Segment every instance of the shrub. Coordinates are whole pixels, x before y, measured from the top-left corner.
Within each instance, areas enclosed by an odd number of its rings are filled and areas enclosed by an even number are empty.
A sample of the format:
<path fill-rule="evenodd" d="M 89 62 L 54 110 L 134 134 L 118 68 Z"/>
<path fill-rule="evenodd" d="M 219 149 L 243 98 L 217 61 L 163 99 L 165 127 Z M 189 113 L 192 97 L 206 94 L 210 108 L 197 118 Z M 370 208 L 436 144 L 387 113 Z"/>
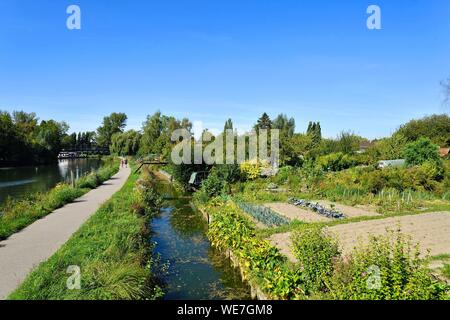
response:
<path fill-rule="evenodd" d="M 135 190 L 133 194 L 134 199 L 133 204 L 134 209 L 137 213 L 142 214 L 152 214 L 159 211 L 162 204 L 162 198 L 156 190 L 156 184 L 153 177 L 148 173 L 142 175 L 144 176 L 136 181 Z"/>
<path fill-rule="evenodd" d="M 339 171 L 353 167 L 359 164 L 358 160 L 353 156 L 351 156 L 342 152 L 334 153 L 328 155 L 322 156 L 317 159 L 317 164 L 322 170 L 327 171 Z"/>
<path fill-rule="evenodd" d="M 387 236 L 371 237 L 368 245 L 359 247 L 346 260 L 342 259 L 336 264 L 333 275 L 330 279 L 329 287 L 331 296 L 335 299 L 354 300 L 424 300 L 445 299 L 448 295 L 450 287 L 434 279 L 424 265 L 424 261 L 420 257 L 418 248 L 412 246 L 409 240 L 398 230 L 390 231 Z"/>
<path fill-rule="evenodd" d="M 295 233 L 292 236 L 294 252 L 302 271 L 302 275 L 310 292 L 313 292 L 318 290 L 323 291 L 326 287 L 326 279 L 332 275 L 333 271 L 333 259 L 339 256 L 339 251 L 337 243 L 330 237 L 324 234 L 322 229 L 318 227 L 311 227 Z"/>
<path fill-rule="evenodd" d="M 429 161 L 437 163 L 440 163 L 441 161 L 438 149 L 440 148 L 437 145 L 433 144 L 430 139 L 422 137 L 418 141 L 407 144 L 404 150 L 405 159 L 408 166 L 412 166 L 421 165 L 426 162 Z"/>
<path fill-rule="evenodd" d="M 213 169 L 213 172 L 209 175 L 207 179 L 203 181 L 202 185 L 201 190 L 207 197 L 212 198 L 217 196 L 221 194 L 223 190 L 224 186 L 226 182 L 224 180 L 220 179 L 217 173 Z"/>
<path fill-rule="evenodd" d="M 93 172 L 88 175 L 79 179 L 76 183 L 76 187 L 78 188 L 85 189 L 93 189 L 99 186 L 102 182 L 99 175 L 95 172 Z"/>
<path fill-rule="evenodd" d="M 250 160 L 252 161 L 247 161 L 242 163 L 240 166 L 240 170 L 242 174 L 245 178 L 249 180 L 253 180 L 261 176 L 261 171 L 266 168 L 269 168 L 269 164 L 265 162 L 256 160 Z"/>

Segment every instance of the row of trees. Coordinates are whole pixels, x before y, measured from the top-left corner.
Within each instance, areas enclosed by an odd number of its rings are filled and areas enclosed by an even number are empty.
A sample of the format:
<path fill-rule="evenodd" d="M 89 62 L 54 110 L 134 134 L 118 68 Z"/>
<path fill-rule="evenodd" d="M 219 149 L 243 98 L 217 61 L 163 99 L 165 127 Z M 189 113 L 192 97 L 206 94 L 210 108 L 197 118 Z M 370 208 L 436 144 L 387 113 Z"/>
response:
<path fill-rule="evenodd" d="M 67 134 L 69 127 L 65 122 L 58 122 L 54 120 L 45 120 L 39 121 L 35 113 L 28 113 L 21 111 L 15 111 L 11 114 L 0 110 L 0 163 L 12 164 L 45 163 L 56 159 L 63 145 L 63 141 Z"/>
<path fill-rule="evenodd" d="M 113 142 L 115 149 L 120 144 L 118 140 L 112 140 L 115 135 L 122 134 L 126 125 L 127 117 L 124 113 L 113 113 L 103 119 L 103 123 L 97 130 L 97 132 L 83 132 L 68 134 L 69 126 L 64 122 L 60 122 L 53 120 L 40 120 L 35 113 L 27 113 L 23 111 L 15 111 L 11 113 L 4 111 L 0 111 L 0 165 L 11 165 L 42 164 L 56 161 L 58 154 L 63 150 L 85 150 L 99 147 L 104 148 L 110 148 Z M 131 140 L 131 145 L 125 144 L 123 153 L 128 154 L 133 154 L 138 151 L 140 138 L 135 137 L 140 133 L 134 132 L 127 135 L 125 140 Z"/>

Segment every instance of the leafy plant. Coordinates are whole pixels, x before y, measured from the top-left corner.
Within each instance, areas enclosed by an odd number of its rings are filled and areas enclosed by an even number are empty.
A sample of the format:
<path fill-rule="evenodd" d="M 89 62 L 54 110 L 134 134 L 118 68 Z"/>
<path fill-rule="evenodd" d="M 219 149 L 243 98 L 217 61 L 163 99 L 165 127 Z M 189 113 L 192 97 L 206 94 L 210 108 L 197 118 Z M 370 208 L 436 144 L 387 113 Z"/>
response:
<path fill-rule="evenodd" d="M 252 205 L 252 204 L 242 202 L 238 202 L 237 204 L 241 210 L 242 210 L 253 217 L 260 222 L 270 227 L 275 226 L 280 226 L 285 225 L 290 223 L 289 219 L 278 214 L 268 207 Z"/>
<path fill-rule="evenodd" d="M 309 227 L 295 233 L 292 236 L 294 252 L 302 271 L 303 278 L 306 283 L 309 292 L 322 291 L 326 289 L 326 279 L 331 276 L 333 272 L 333 259 L 336 259 L 340 254 L 337 242 L 329 236 L 325 235 L 322 229 L 318 227 Z"/>

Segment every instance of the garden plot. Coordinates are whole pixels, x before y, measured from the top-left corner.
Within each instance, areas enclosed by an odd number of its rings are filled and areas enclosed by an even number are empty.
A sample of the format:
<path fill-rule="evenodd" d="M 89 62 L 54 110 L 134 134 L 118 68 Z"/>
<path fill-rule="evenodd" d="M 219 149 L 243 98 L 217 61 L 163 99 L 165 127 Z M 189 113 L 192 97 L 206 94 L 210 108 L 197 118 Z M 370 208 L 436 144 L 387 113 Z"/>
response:
<path fill-rule="evenodd" d="M 410 236 L 413 244 L 419 243 L 422 254 L 426 255 L 429 249 L 432 256 L 443 254 L 450 254 L 450 212 L 438 212 L 434 213 L 427 213 L 415 215 L 398 217 L 392 217 L 383 219 L 344 224 L 328 228 L 328 232 L 336 236 L 340 244 L 344 254 L 348 254 L 360 242 L 366 243 L 370 235 L 377 235 L 384 234 L 387 229 L 397 228 L 399 225 L 403 233 Z"/>
<path fill-rule="evenodd" d="M 370 235 L 381 235 L 386 233 L 388 229 L 400 227 L 401 232 L 411 237 L 412 244 L 419 243 L 422 255 L 427 255 L 429 249 L 429 255 L 434 256 L 445 254 L 450 254 L 450 212 L 438 212 L 434 213 L 427 213 L 415 215 L 388 218 L 343 224 L 327 228 L 327 231 L 338 239 L 344 255 L 351 253 L 355 247 L 360 243 L 367 243 Z M 292 252 L 291 232 L 287 233 L 272 235 L 269 239 L 270 243 L 278 248 L 291 262 L 296 262 L 295 256 Z"/>
<path fill-rule="evenodd" d="M 309 210 L 300 208 L 294 205 L 286 203 L 269 203 L 264 205 L 271 209 L 279 214 L 292 220 L 298 220 L 304 222 L 310 223 L 317 222 L 328 222 L 332 220 L 324 216 L 319 215 L 319 214 Z"/>
<path fill-rule="evenodd" d="M 330 201 L 325 200 L 321 200 L 319 201 L 313 201 L 329 209 L 333 209 L 343 213 L 344 214 L 346 218 L 368 217 L 372 217 L 379 216 L 381 215 L 373 210 L 371 210 L 365 206 L 350 206 L 332 202 Z"/>

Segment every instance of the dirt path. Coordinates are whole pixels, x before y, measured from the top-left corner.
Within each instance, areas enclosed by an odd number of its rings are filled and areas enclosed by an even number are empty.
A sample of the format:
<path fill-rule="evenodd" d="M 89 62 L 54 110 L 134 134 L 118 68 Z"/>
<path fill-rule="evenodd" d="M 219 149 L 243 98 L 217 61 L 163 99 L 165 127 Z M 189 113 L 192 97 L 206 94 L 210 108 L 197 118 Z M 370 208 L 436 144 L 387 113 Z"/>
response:
<path fill-rule="evenodd" d="M 410 236 L 413 243 L 419 243 L 423 254 L 425 254 L 429 249 L 432 256 L 443 254 L 450 254 L 450 212 L 438 212 L 415 215 L 389 218 L 337 225 L 326 229 L 338 239 L 344 254 L 350 253 L 360 240 L 362 243 L 367 242 L 369 235 L 380 235 L 385 233 L 388 228 L 392 229 L 400 226 L 403 233 Z M 291 233 L 286 233 L 282 234 L 276 234 L 270 237 L 271 243 L 280 249 L 291 261 L 295 262 L 295 258 L 291 250 Z"/>
<path fill-rule="evenodd" d="M 98 208 L 123 186 L 131 172 L 130 168 L 122 168 L 116 175 L 99 187 L 79 198 L 74 202 L 56 210 L 44 218 L 35 222 L 20 232 L 13 235 L 7 240 L 0 242 L 0 300 L 5 299 L 9 293 L 15 290 L 31 271 L 40 263 L 46 260 L 58 250 L 80 227 Z"/>

